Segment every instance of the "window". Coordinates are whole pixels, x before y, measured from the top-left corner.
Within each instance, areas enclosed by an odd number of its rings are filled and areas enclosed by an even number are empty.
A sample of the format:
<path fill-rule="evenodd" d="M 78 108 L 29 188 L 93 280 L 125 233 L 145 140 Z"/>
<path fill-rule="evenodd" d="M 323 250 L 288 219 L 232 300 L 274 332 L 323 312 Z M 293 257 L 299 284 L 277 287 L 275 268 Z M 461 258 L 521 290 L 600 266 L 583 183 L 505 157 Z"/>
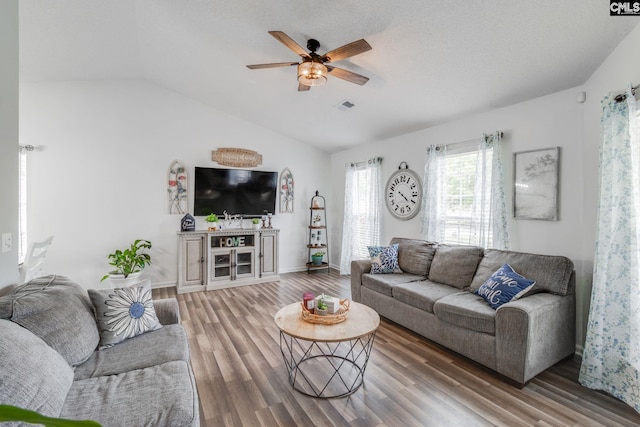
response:
<path fill-rule="evenodd" d="M 27 163 L 27 151 L 29 151 L 28 147 L 20 146 L 19 153 L 19 199 L 18 207 L 19 211 L 18 226 L 18 260 L 20 264 L 23 262 L 26 255 L 27 247 L 27 217 L 26 213 L 27 207 L 27 181 L 26 177 Z"/>
<path fill-rule="evenodd" d="M 489 248 L 508 249 L 509 243 L 507 224 L 501 154 L 501 133 L 497 132 L 493 135 L 485 135 L 481 140 L 471 143 L 450 145 L 449 147 L 432 145 L 428 149 L 425 163 L 423 209 L 423 235 L 427 240 L 444 243 L 474 245 Z"/>
<path fill-rule="evenodd" d="M 475 150 L 454 154 L 446 154 L 445 159 L 445 202 L 446 206 L 443 220 L 444 230 L 444 243 L 474 245 L 473 231 L 480 226 L 484 227 L 483 234 L 487 235 L 487 247 L 492 247 L 493 241 L 489 228 L 489 221 L 479 225 L 475 219 L 474 211 L 478 207 L 474 204 L 476 187 L 476 166 L 478 161 L 479 151 Z M 487 149 L 487 163 L 491 164 L 492 150 Z"/>
<path fill-rule="evenodd" d="M 382 192 L 381 185 L 381 159 L 377 158 L 362 163 L 348 165 L 345 180 L 345 200 L 340 270 L 341 274 L 349 274 L 352 260 L 369 258 L 367 246 L 379 245 L 380 239 L 380 211 Z"/>

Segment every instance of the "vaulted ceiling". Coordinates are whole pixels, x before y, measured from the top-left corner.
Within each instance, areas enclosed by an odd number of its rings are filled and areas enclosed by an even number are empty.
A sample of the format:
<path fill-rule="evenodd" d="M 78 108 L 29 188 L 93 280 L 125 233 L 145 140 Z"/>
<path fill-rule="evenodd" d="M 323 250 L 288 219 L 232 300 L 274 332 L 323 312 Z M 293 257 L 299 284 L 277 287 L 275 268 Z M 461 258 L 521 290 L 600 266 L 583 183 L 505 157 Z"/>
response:
<path fill-rule="evenodd" d="M 407 133 L 466 115 L 531 99 L 583 84 L 621 40 L 636 26 L 640 17 L 609 17 L 608 0 L 468 0 L 464 1 L 406 0 L 326 0 L 321 2 L 305 0 L 59 0 L 20 0 L 20 80 L 26 82 L 115 79 L 144 79 L 297 140 L 334 152 L 357 144 Z M 321 42 L 319 54 L 364 37 L 373 49 L 334 65 L 370 77 L 370 81 L 362 87 L 330 76 L 326 85 L 303 92 L 297 92 L 296 67 L 248 70 L 246 64 L 299 61 L 299 57 L 268 34 L 269 29 L 283 31 L 305 48 L 309 37 Z M 345 100 L 356 105 L 345 112 L 335 107 Z"/>

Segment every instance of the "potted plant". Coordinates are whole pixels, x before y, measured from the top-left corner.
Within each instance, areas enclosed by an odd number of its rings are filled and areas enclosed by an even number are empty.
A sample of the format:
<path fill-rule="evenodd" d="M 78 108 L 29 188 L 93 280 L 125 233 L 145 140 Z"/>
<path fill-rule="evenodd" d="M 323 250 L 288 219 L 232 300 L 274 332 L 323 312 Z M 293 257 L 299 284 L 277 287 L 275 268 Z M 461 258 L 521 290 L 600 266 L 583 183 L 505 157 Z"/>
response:
<path fill-rule="evenodd" d="M 317 315 L 324 316 L 328 314 L 328 307 L 326 303 L 323 298 L 321 298 L 317 300 L 315 311 L 316 316 Z"/>
<path fill-rule="evenodd" d="M 257 229 L 256 230 L 260 229 L 260 219 L 258 218 L 254 218 L 250 221 L 252 222 L 253 229 Z"/>
<path fill-rule="evenodd" d="M 151 264 L 151 257 L 146 251 L 152 248 L 152 243 L 143 239 L 136 239 L 129 247 L 123 250 L 118 249 L 106 257 L 110 260 L 109 265 L 113 266 L 116 268 L 102 277 L 101 282 L 108 278 L 116 285 L 126 286 L 126 282 L 130 282 L 137 280 L 145 266 Z"/>
<path fill-rule="evenodd" d="M 204 219 L 208 226 L 209 231 L 213 230 L 214 231 L 218 230 L 219 227 L 218 222 L 219 220 L 217 215 L 213 213 L 212 213 L 207 216 Z"/>
<path fill-rule="evenodd" d="M 317 251 L 311 255 L 312 263 L 314 265 L 322 265 L 322 261 L 325 254 L 325 252 L 323 251 Z"/>

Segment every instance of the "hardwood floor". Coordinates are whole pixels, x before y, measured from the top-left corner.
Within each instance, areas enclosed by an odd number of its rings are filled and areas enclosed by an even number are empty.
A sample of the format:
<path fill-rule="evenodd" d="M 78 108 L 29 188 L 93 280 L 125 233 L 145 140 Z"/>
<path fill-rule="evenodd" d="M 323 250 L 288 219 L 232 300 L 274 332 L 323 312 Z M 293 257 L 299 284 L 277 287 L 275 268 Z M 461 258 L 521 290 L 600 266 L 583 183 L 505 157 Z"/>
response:
<path fill-rule="evenodd" d="M 582 387 L 577 381 L 580 364 L 579 358 L 563 361 L 534 378 L 526 387 L 519 389 L 502 381 L 492 372 L 392 322 L 382 319 L 362 387 L 350 397 L 326 400 L 311 398 L 297 392 L 289 385 L 279 346 L 279 332 L 272 317 L 282 306 L 300 300 L 304 291 L 322 292 L 343 298 L 350 296 L 349 277 L 321 272 L 309 274 L 305 273 L 282 274 L 280 282 L 180 295 L 176 296 L 174 288 L 154 289 L 154 298 L 174 297 L 178 299 L 183 323 L 189 336 L 192 363 L 200 396 L 201 426 L 291 426 L 296 425 L 379 426 L 640 426 L 640 415 L 627 405 L 605 394 Z"/>

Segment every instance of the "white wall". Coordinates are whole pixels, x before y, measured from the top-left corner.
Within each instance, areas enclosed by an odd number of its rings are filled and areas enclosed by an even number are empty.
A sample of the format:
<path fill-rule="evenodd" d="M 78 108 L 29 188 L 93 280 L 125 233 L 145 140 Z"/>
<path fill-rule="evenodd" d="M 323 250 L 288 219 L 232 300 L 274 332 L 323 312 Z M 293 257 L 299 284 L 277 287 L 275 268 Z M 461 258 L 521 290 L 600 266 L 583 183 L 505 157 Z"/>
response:
<path fill-rule="evenodd" d="M 627 82 L 640 83 L 640 58 L 636 53 L 640 47 L 640 27 L 636 27 L 620 44 L 603 64 L 583 86 L 489 112 L 472 116 L 435 127 L 384 141 L 377 141 L 335 154 L 331 157 L 333 215 L 337 226 L 333 234 L 332 259 L 339 260 L 344 187 L 344 166 L 346 162 L 360 161 L 373 156 L 383 156 L 383 178 L 384 182 L 401 161 L 407 161 L 411 168 L 423 176 L 425 149 L 431 143 L 446 144 L 469 140 L 496 130 L 504 130 L 504 150 L 508 209 L 512 207 L 512 153 L 555 146 L 561 147 L 560 205 L 560 220 L 555 222 L 542 221 L 510 220 L 512 250 L 536 253 L 568 256 L 576 266 L 577 288 L 577 350 L 581 351 L 584 341 L 590 296 L 594 253 L 598 187 L 598 160 L 600 100 L 608 91 L 626 88 Z M 383 243 L 394 237 L 420 237 L 421 228 L 419 216 L 406 222 L 394 219 L 384 208 Z M 581 91 L 587 92 L 587 100 L 584 104 L 576 102 Z"/>
<path fill-rule="evenodd" d="M 211 161 L 211 150 L 222 147 L 237 147 L 256 150 L 263 155 L 263 164 L 255 169 L 281 172 L 287 166 L 295 178 L 295 214 L 275 214 L 273 227 L 280 228 L 280 272 L 302 269 L 305 265 L 309 201 L 316 190 L 325 193 L 329 186 L 324 177 L 328 154 L 208 107 L 200 103 L 143 81 L 104 81 L 20 84 L 20 121 L 21 143 L 40 147 L 29 156 L 28 204 L 29 240 L 39 240 L 49 235 L 56 236 L 47 256 L 47 271 L 69 276 L 87 288 L 97 286 L 99 278 L 109 270 L 106 255 L 140 237 L 152 241 L 153 265 L 146 271 L 155 286 L 175 284 L 177 277 L 177 237 L 181 216 L 166 214 L 166 191 L 167 169 L 174 159 L 180 159 L 188 169 L 191 192 L 193 188 L 193 166 L 222 167 Z M 188 209 L 193 207 L 192 191 Z"/>
<path fill-rule="evenodd" d="M 508 213 L 512 215 L 512 153 L 521 151 L 559 146 L 561 151 L 560 221 L 541 221 L 509 220 L 512 250 L 565 255 L 577 262 L 581 261 L 581 244 L 575 241 L 580 234 L 582 219 L 582 182 L 581 147 L 578 137 L 578 129 L 581 123 L 582 104 L 575 102 L 580 89 L 572 89 L 545 97 L 497 110 L 388 140 L 373 143 L 333 155 L 332 160 L 333 179 L 332 190 L 337 201 L 342 201 L 333 215 L 340 221 L 343 195 L 344 163 L 361 160 L 374 155 L 383 157 L 383 178 L 384 182 L 402 161 L 407 161 L 411 169 L 423 176 L 424 162 L 427 146 L 433 143 L 448 144 L 480 138 L 482 134 L 500 130 L 504 132 L 503 145 Z M 393 237 L 418 237 L 421 231 L 420 214 L 410 221 L 401 221 L 393 218 L 384 207 L 383 224 L 383 242 L 388 241 Z M 339 245 L 334 245 L 334 259 L 339 259 Z"/>
<path fill-rule="evenodd" d="M 18 278 L 18 247 L 17 243 L 18 231 L 18 0 L 7 0 L 0 2 L 0 171 L 2 171 L 2 184 L 0 190 L 0 234 L 10 233 L 13 240 L 13 247 L 11 251 L 3 253 L 0 250 L 0 287 L 17 282 Z"/>

